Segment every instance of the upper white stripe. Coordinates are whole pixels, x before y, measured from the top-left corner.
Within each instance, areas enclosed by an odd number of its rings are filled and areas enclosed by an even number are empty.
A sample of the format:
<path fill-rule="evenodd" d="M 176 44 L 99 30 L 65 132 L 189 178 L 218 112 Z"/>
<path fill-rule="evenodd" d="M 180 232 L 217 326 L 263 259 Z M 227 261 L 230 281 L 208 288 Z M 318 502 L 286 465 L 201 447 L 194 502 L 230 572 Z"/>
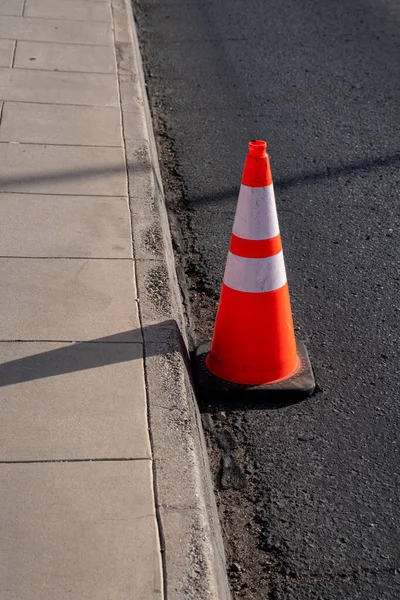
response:
<path fill-rule="evenodd" d="M 283 286 L 287 281 L 283 255 L 282 250 L 278 254 L 264 258 L 247 258 L 235 255 L 229 252 L 224 276 L 224 283 L 231 288 L 244 292 L 254 292 L 259 293 L 272 291 Z"/>
<path fill-rule="evenodd" d="M 240 190 L 233 231 L 235 235 L 245 239 L 256 240 L 268 239 L 274 237 L 279 234 L 279 225 L 277 215 L 273 185 L 262 187 L 250 187 L 242 184 Z"/>

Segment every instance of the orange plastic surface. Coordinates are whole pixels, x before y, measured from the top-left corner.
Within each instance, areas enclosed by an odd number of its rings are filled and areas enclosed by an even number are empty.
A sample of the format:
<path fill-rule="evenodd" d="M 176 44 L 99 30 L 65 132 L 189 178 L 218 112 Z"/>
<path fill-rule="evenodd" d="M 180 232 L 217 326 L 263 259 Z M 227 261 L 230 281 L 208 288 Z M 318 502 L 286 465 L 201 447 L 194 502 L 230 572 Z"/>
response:
<path fill-rule="evenodd" d="M 275 237 L 263 240 L 250 240 L 236 236 L 236 235 L 232 233 L 229 251 L 238 256 L 250 258 L 263 258 L 276 255 L 282 250 L 281 236 L 279 234 Z"/>
<path fill-rule="evenodd" d="M 288 287 L 287 283 L 282 287 L 271 292 L 255 293 L 236 291 L 223 284 L 211 348 L 207 361 L 208 368 L 214 375 L 232 382 L 253 385 L 273 382 L 288 378 L 299 369 L 299 361 L 296 351 L 296 347 Z"/>
<path fill-rule="evenodd" d="M 272 177 L 269 159 L 266 149 L 267 145 L 265 141 L 258 140 L 254 140 L 249 143 L 249 151 L 246 157 L 242 178 L 242 184 L 253 187 L 263 187 L 272 184 Z"/>

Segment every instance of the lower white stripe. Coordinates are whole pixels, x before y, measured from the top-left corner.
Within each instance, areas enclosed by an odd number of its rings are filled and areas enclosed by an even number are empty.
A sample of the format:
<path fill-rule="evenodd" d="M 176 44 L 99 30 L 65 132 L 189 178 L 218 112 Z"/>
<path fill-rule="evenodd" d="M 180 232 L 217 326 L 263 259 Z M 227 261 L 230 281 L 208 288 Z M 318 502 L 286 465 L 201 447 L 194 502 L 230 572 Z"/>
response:
<path fill-rule="evenodd" d="M 272 291 L 283 286 L 287 282 L 283 254 L 281 250 L 279 253 L 273 256 L 264 258 L 247 258 L 235 255 L 229 252 L 224 276 L 224 283 L 229 287 L 238 291 L 259 293 Z"/>
<path fill-rule="evenodd" d="M 233 233 L 239 237 L 252 240 L 268 239 L 274 237 L 279 234 L 279 227 L 276 208 L 273 184 L 263 187 L 250 187 L 242 184 L 240 190 L 233 229 Z"/>

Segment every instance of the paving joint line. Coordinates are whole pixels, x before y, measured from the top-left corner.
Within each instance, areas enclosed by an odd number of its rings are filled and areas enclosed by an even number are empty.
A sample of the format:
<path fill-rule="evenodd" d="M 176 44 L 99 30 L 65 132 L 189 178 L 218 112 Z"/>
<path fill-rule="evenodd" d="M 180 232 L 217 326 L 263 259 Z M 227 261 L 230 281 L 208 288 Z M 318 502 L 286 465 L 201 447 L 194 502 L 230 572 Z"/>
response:
<path fill-rule="evenodd" d="M 110 6 L 110 0 L 87 0 L 85 1 L 92 5 L 105 4 L 109 6 Z M 72 3 L 75 1 L 82 1 L 80 0 L 69 0 L 70 3 Z"/>
<path fill-rule="evenodd" d="M 44 105 L 69 106 L 73 106 L 93 108 L 106 108 L 117 109 L 117 106 L 104 105 L 98 104 L 90 104 L 68 103 L 68 104 L 56 102 L 49 103 L 49 102 L 32 101 L 20 100 L 3 100 L 4 102 L 11 103 L 35 104 Z M 85 75 L 90 74 L 90 72 L 86 72 L 82 71 L 77 73 Z M 51 73 L 56 71 L 42 71 L 45 72 Z M 69 71 L 65 71 L 64 73 L 69 73 Z M 23 69 L 29 71 L 31 69 Z M 17 70 L 23 70 L 22 68 Z"/>
<path fill-rule="evenodd" d="M 74 459 L 60 459 L 28 460 L 18 460 L 12 461 L 0 460 L 0 464 L 31 464 L 64 463 L 75 463 L 98 462 L 123 462 L 146 461 L 150 461 L 150 458 L 142 457 L 121 457 L 117 458 L 106 457 L 102 458 L 96 458 Z"/>
<path fill-rule="evenodd" d="M 0 39 L 4 39 L 12 41 L 17 41 L 21 41 L 32 44 L 47 44 L 64 45 L 71 46 L 69 45 L 79 46 L 83 46 L 85 47 L 89 45 L 96 47 L 109 47 L 111 50 L 112 48 L 111 44 L 90 44 L 79 42 L 80 43 L 68 42 L 53 41 L 43 40 L 27 40 L 19 38 L 15 40 L 15 37 L 12 38 L 2 37 Z"/>
<path fill-rule="evenodd" d="M 102 47 L 110 47 L 110 43 L 104 44 L 95 44 L 85 43 L 79 42 L 79 44 L 75 44 L 74 42 L 67 42 L 47 41 L 37 40 L 18 38 L 17 41 L 27 42 L 30 43 L 49 44 L 53 44 L 72 45 L 77 46 L 75 45 Z M 5 37 L 1 37 L 2 41 L 3 40 L 15 41 L 15 36 L 9 38 Z M 16 18 L 20 18 L 22 17 L 18 17 Z"/>
<path fill-rule="evenodd" d="M 0 255 L 0 260 L 5 259 L 11 259 L 34 260 L 93 260 L 97 261 L 102 260 L 109 260 L 128 261 L 132 261 L 135 259 L 127 257 L 55 257 L 33 256 L 14 256 Z M 155 259 L 149 259 L 152 260 L 157 260 Z"/>
<path fill-rule="evenodd" d="M 13 259 L 20 260 L 18 259 L 27 260 L 87 260 L 96 260 L 119 261 L 132 261 L 135 259 L 128 257 L 54 257 L 32 256 L 13 256 L 1 255 L 0 258 L 5 260 L 9 259 Z"/>
<path fill-rule="evenodd" d="M 45 146 L 58 147 L 66 147 L 89 148 L 121 148 L 122 150 L 122 145 L 119 146 L 115 145 L 105 145 L 83 144 L 73 144 L 63 143 L 65 144 L 59 143 L 52 143 L 44 142 L 40 143 L 36 142 L 14 141 L 10 140 L 0 140 L 0 144 L 27 145 Z M 64 106 L 69 106 L 67 105 L 61 105 Z"/>
<path fill-rule="evenodd" d="M 17 343 L 36 343 L 34 344 L 43 343 L 50 343 L 59 344 L 59 343 L 80 345 L 91 344 L 118 344 L 122 344 L 126 345 L 133 344 L 138 344 L 143 345 L 143 341 L 134 341 L 136 340 L 128 341 L 120 341 L 116 340 L 112 341 L 90 340 L 47 340 L 49 339 L 33 340 L 29 339 L 29 340 L 20 339 L 8 340 L 1 340 L 0 338 L 0 343 L 8 343 L 12 344 Z"/>
<path fill-rule="evenodd" d="M 111 147 L 109 146 L 101 146 L 96 145 L 86 146 L 82 146 L 82 144 L 56 144 L 48 143 L 26 142 L 16 142 L 4 141 L 0 140 L 0 144 L 9 144 L 18 145 L 25 146 L 23 145 L 38 146 L 65 146 L 79 148 L 85 147 L 102 148 Z M 122 144 L 121 146 L 110 146 L 116 148 L 123 149 L 123 148 Z"/>
<path fill-rule="evenodd" d="M 72 70 L 50 69 L 42 69 L 31 67 L 12 67 L 16 70 L 27 70 L 37 72 L 61 73 L 85 74 L 104 75 L 115 75 L 114 73 L 98 71 L 78 71 Z M 105 108 L 117 108 L 115 107 L 111 107 L 105 106 Z M 53 104 L 52 102 L 47 104 Z"/>
<path fill-rule="evenodd" d="M 85 0 L 90 4 L 94 5 L 103 4 L 107 4 L 109 7 L 110 5 L 110 0 Z M 81 0 L 70 0 L 68 1 L 72 3 L 75 1 L 83 1 Z"/>
<path fill-rule="evenodd" d="M 76 22 L 89 24 L 94 23 L 101 23 L 107 25 L 111 25 L 110 21 L 89 20 L 79 19 L 71 19 L 52 17 L 51 16 L 47 17 L 42 17 L 32 16 L 24 14 L 25 15 L 3 15 L 8 16 L 19 18 L 25 17 L 27 19 L 31 19 L 45 21 L 56 21 L 69 22 L 76 23 Z"/>
<path fill-rule="evenodd" d="M 0 190 L 0 196 L 3 194 L 11 194 L 31 196 L 44 196 L 63 197 L 67 198 L 71 197 L 100 198 L 105 198 L 122 199 L 126 200 L 126 197 L 120 195 L 114 196 L 116 195 L 85 194 L 79 193 L 81 194 L 67 194 L 65 193 L 61 194 L 46 192 L 32 192 L 8 190 Z M 0 184 L 1 186 L 1 179 Z"/>
<path fill-rule="evenodd" d="M 16 52 L 18 40 L 15 40 L 13 46 L 13 50 L 12 55 L 11 64 L 10 68 L 13 69 L 14 67 Z"/>
<path fill-rule="evenodd" d="M 110 0 L 84 0 L 87 2 L 92 5 L 103 5 L 105 4 L 109 6 L 110 4 Z M 78 2 L 83 0 L 69 0 L 69 2 L 73 4 L 73 2 L 77 1 Z"/>

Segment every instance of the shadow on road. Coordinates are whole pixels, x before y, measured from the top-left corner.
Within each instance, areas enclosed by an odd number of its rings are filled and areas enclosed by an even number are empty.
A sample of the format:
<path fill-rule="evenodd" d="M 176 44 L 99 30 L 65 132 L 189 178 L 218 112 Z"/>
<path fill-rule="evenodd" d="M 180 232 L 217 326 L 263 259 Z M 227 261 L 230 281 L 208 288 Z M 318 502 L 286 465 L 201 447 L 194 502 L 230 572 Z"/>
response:
<path fill-rule="evenodd" d="M 320 181 L 333 179 L 342 176 L 351 175 L 359 171 L 372 171 L 381 168 L 392 167 L 400 165 L 400 152 L 387 156 L 341 166 L 328 166 L 323 170 L 296 175 L 291 177 L 274 180 L 274 185 L 277 190 L 284 190 L 291 187 L 307 183 L 315 183 Z M 211 195 L 195 196 L 190 199 L 190 203 L 205 204 L 237 196 L 240 185 L 223 190 L 217 191 Z"/>

